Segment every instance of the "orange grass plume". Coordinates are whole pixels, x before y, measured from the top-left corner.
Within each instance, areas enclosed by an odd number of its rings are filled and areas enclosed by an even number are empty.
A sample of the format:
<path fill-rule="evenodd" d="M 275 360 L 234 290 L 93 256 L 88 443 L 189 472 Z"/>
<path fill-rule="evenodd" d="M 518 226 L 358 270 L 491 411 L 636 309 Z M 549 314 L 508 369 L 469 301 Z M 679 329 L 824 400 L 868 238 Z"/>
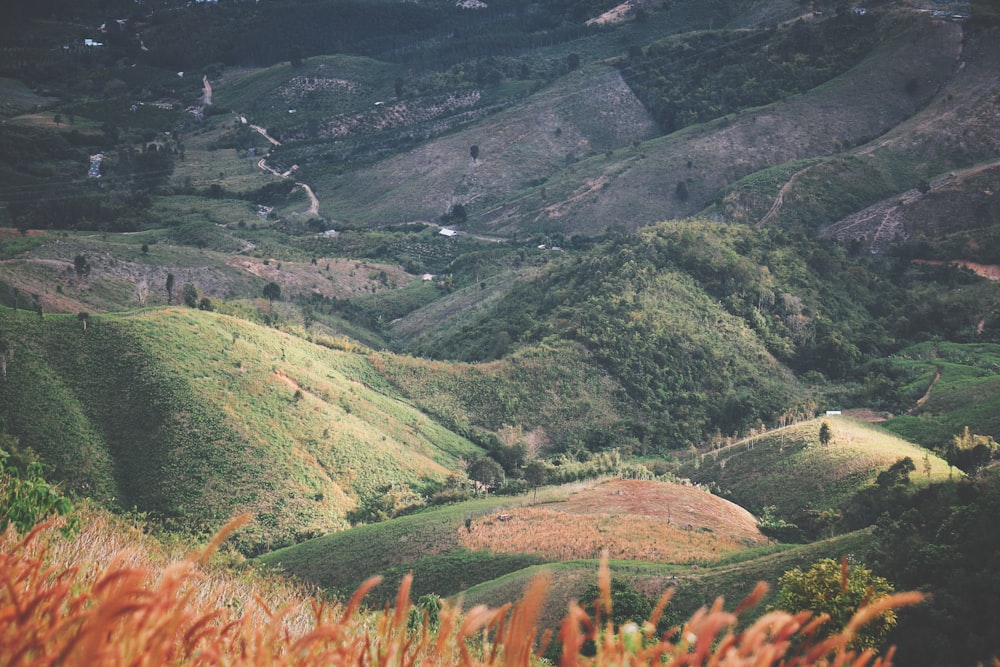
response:
<path fill-rule="evenodd" d="M 156 667 L 161 665 L 258 667 L 358 665 L 416 667 L 446 665 L 514 667 L 545 664 L 540 654 L 553 638 L 537 626 L 550 580 L 543 574 L 529 584 L 521 600 L 496 610 L 481 606 L 462 612 L 458 606 L 445 604 L 436 627 L 409 624 L 411 577 L 404 579 L 394 606 L 373 613 L 362 606 L 364 596 L 378 581 L 368 580 L 345 606 L 331 605 L 304 595 L 276 602 L 265 600 L 267 591 L 233 592 L 205 563 L 224 538 L 248 519 L 243 517 L 230 524 L 205 548 L 188 557 L 162 563 L 138 558 L 128 548 L 110 557 L 86 553 L 97 541 L 85 531 L 69 539 L 57 529 L 57 522 L 42 523 L 22 538 L 9 529 L 0 539 L 0 666 Z M 850 649 L 850 638 L 859 626 L 879 612 L 921 601 L 920 593 L 893 595 L 859 611 L 842 633 L 821 639 L 813 638 L 820 621 L 806 613 L 767 612 L 744 629 L 737 628 L 738 615 L 757 603 L 767 589 L 763 584 L 732 612 L 724 610 L 721 600 L 695 613 L 689 620 L 660 637 L 655 634 L 656 621 L 671 597 L 667 591 L 648 622 L 617 629 L 589 616 L 576 602 L 570 604 L 555 640 L 561 644 L 560 666 L 689 665 L 747 666 L 780 665 L 880 666 L 892 664 L 892 650 L 881 656 Z M 591 638 L 598 648 L 593 658 L 580 655 L 580 647 Z M 606 558 L 598 571 L 602 590 L 611 581 Z M 610 592 L 604 591 L 602 610 L 610 613 Z"/>

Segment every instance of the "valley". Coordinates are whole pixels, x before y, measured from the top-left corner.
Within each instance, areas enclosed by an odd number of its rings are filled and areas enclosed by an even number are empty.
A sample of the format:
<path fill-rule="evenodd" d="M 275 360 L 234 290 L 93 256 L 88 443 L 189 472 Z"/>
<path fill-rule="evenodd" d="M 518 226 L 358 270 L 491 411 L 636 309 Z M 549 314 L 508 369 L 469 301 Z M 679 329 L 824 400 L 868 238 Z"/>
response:
<path fill-rule="evenodd" d="M 832 562 L 845 596 L 849 573 L 869 574 L 868 586 L 929 594 L 928 602 L 895 612 L 871 647 L 896 664 L 973 665 L 996 657 L 996 571 L 1000 409 L 1000 182 L 1000 17 L 988 2 L 869 4 L 767 0 L 400 2 L 393 0 L 220 2 L 50 0 L 17 7 L 0 33 L 0 181 L 0 519 L 4 567 L 34 577 L 22 553 L 73 569 L 73 550 L 97 564 L 135 543 L 134 572 L 195 572 L 225 587 L 233 576 L 248 587 L 203 603 L 204 629 L 225 617 L 265 633 L 257 605 L 274 624 L 269 664 L 296 664 L 280 638 L 329 632 L 444 664 L 488 664 L 490 632 L 525 664 L 552 664 L 574 649 L 581 664 L 612 664 L 621 650 L 645 665 L 675 659 L 641 651 L 673 626 L 692 624 L 717 597 L 728 610 L 750 595 L 739 629 L 786 605 L 795 573 Z M 94 527 L 39 528 L 38 547 L 21 543 L 33 503 Z M 575 600 L 582 615 L 611 624 L 594 650 L 567 640 Z M 477 604 L 497 610 L 475 660 L 451 634 L 486 617 Z M 637 650 L 623 627 L 647 619 L 666 589 L 670 598 Z M 192 664 L 195 649 L 161 664 Z M 625 619 L 592 598 L 612 598 Z"/>

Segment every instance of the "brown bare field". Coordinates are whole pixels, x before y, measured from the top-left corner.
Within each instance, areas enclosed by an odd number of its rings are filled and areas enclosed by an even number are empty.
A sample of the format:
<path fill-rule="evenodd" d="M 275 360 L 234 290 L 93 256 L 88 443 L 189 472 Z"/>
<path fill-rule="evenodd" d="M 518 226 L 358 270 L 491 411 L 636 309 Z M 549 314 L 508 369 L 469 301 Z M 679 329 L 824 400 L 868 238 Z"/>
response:
<path fill-rule="evenodd" d="M 587 486 L 564 501 L 543 506 L 524 507 L 511 512 L 507 521 L 493 514 L 475 521 L 469 531 L 460 529 L 460 545 L 473 550 L 488 550 L 499 553 L 533 553 L 552 560 L 595 559 L 605 549 L 613 559 L 684 563 L 720 555 L 767 542 L 757 529 L 754 517 L 742 508 L 696 488 L 663 482 L 613 479 Z"/>

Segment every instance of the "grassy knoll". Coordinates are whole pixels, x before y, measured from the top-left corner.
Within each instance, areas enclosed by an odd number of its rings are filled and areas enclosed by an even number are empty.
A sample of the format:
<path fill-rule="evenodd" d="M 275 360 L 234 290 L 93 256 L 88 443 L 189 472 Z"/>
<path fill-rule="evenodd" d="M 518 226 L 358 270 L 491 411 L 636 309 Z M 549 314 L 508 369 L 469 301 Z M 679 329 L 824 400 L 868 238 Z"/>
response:
<path fill-rule="evenodd" d="M 726 554 L 735 554 L 763 541 L 752 515 L 724 500 L 695 488 L 665 482 L 610 479 L 542 489 L 535 504 L 530 496 L 483 499 L 426 511 L 377 524 L 362 526 L 263 555 L 258 560 L 278 567 L 300 578 L 340 594 L 347 594 L 367 578 L 379 573 L 392 585 L 409 569 L 422 574 L 421 591 L 453 596 L 468 587 L 541 562 L 558 562 L 599 557 L 602 549 L 608 549 L 613 558 L 637 562 L 682 563 L 714 561 Z M 395 586 L 388 585 L 383 592 L 390 595 Z M 510 518 L 500 521 L 499 514 L 504 512 Z"/>
<path fill-rule="evenodd" d="M 457 465 L 457 458 L 474 454 L 477 448 L 434 422 L 395 395 L 363 357 L 316 346 L 304 340 L 232 318 L 188 309 L 175 309 L 138 315 L 92 316 L 85 331 L 78 317 L 3 311 L 0 334 L 14 349 L 0 403 L 7 430 L 49 464 L 53 476 L 75 492 L 96 496 L 124 508 L 136 507 L 165 519 L 169 525 L 188 530 L 212 529 L 237 511 L 253 511 L 256 522 L 239 538 L 242 549 L 254 552 L 346 527 L 345 514 L 396 484 L 443 480 Z"/>
<path fill-rule="evenodd" d="M 494 497 L 429 510 L 379 523 L 355 527 L 350 530 L 324 536 L 262 555 L 257 560 L 279 567 L 301 579 L 341 594 L 349 594 L 362 582 L 373 575 L 419 563 L 422 570 L 429 571 L 436 556 L 447 553 L 452 560 L 478 560 L 477 555 L 454 556 L 463 553 L 459 540 L 466 518 L 492 513 L 511 504 L 511 497 Z M 423 586 L 440 585 L 438 592 L 456 593 L 455 581 L 448 582 L 456 573 L 448 569 L 445 577 L 423 582 Z M 391 587 L 387 587 L 385 593 L 392 595 Z"/>
<path fill-rule="evenodd" d="M 827 417 L 793 425 L 698 456 L 685 466 L 684 473 L 694 480 L 716 485 L 724 496 L 754 511 L 761 512 L 765 506 L 774 506 L 780 516 L 800 519 L 809 512 L 841 508 L 858 490 L 871 485 L 879 472 L 904 457 L 910 457 L 917 468 L 910 476 L 916 485 L 946 479 L 949 475 L 948 465 L 939 457 L 876 426 L 842 416 Z M 828 444 L 820 444 L 819 433 L 822 421 L 831 425 L 832 439 Z M 925 473 L 925 461 L 931 466 L 929 474 Z"/>
<path fill-rule="evenodd" d="M 920 344 L 902 351 L 890 360 L 893 367 L 912 379 L 899 392 L 910 397 L 916 405 L 909 413 L 890 419 L 884 426 L 900 436 L 928 447 L 943 447 L 967 425 L 973 433 L 1000 437 L 1000 407 L 997 403 L 1000 392 L 1000 344 L 962 344 L 942 342 Z"/>

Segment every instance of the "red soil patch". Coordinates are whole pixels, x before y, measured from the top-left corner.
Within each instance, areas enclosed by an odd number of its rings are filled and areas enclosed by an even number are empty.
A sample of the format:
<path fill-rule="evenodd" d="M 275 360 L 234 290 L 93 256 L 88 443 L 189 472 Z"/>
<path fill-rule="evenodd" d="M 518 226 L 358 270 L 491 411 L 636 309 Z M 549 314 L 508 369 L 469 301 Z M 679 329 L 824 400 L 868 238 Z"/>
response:
<path fill-rule="evenodd" d="M 460 543 L 470 549 L 509 553 L 534 553 L 552 560 L 566 560 L 597 557 L 607 548 L 611 558 L 655 562 L 686 562 L 714 557 L 767 541 L 757 530 L 755 518 L 747 511 L 727 501 L 695 488 L 662 482 L 629 480 L 608 480 L 583 489 L 564 502 L 510 510 L 508 520 L 501 520 L 498 513 L 473 522 L 471 531 L 460 530 Z"/>

